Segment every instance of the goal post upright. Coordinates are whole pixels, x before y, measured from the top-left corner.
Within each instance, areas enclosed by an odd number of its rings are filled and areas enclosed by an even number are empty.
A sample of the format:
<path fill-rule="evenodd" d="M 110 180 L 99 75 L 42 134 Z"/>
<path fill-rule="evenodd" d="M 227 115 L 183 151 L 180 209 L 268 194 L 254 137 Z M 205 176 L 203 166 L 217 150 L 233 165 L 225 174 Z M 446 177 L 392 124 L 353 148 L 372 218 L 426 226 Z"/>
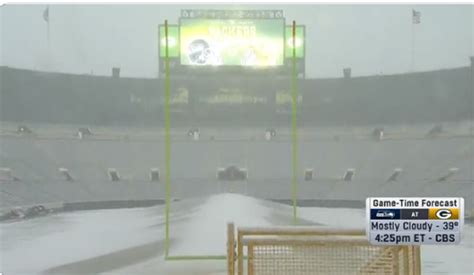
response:
<path fill-rule="evenodd" d="M 159 92 L 164 97 L 165 147 L 165 167 L 164 171 L 165 203 L 164 211 L 165 217 L 164 255 L 166 260 L 225 260 L 227 255 L 173 255 L 170 252 L 171 245 L 170 241 L 171 235 L 171 206 L 171 140 L 170 129 L 171 123 L 170 119 L 171 105 L 171 86 L 170 73 L 176 73 L 170 66 L 174 66 L 176 57 L 173 52 L 173 25 L 170 27 L 168 20 L 164 20 L 164 25 L 158 26 L 158 70 L 159 78 L 164 77 L 164 90 Z M 298 68 L 296 46 L 297 46 L 296 35 L 296 23 L 293 19 L 292 23 L 291 42 L 292 47 L 291 64 L 290 70 L 284 72 L 285 75 L 290 76 L 291 98 L 292 113 L 291 116 L 291 142 L 292 150 L 291 163 L 292 167 L 291 184 L 292 218 L 294 226 L 298 224 L 297 212 L 298 188 L 299 151 L 298 144 L 298 126 L 297 122 L 298 110 L 298 92 L 297 88 L 298 74 Z M 289 60 L 288 56 L 283 56 Z"/>
<path fill-rule="evenodd" d="M 169 57 L 169 52 L 168 29 L 168 20 L 165 20 L 165 61 L 164 59 L 165 67 L 165 115 L 165 180 L 165 244 L 165 258 L 169 257 L 169 248 L 170 242 L 169 229 L 170 195 L 170 157 L 171 153 L 170 142 L 170 82 Z M 158 48 L 161 42 L 158 38 Z"/>
<path fill-rule="evenodd" d="M 293 19 L 292 26 L 292 79 L 291 84 L 292 92 L 292 193 L 293 215 L 293 222 L 296 226 L 297 222 L 297 195 L 298 191 L 297 187 L 298 183 L 298 150 L 297 115 L 297 102 L 298 98 L 297 85 L 297 80 L 296 57 L 296 23 Z"/>

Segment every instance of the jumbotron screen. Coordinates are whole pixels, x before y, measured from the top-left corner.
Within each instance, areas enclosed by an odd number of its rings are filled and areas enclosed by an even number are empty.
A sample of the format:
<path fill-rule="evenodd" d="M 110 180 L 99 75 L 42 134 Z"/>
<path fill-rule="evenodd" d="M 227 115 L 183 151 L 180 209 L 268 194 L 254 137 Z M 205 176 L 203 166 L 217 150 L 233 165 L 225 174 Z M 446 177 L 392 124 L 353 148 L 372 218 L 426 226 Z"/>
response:
<path fill-rule="evenodd" d="M 295 31 L 295 47 L 296 51 L 295 52 L 296 58 L 304 58 L 305 48 L 304 39 L 306 38 L 304 37 L 305 31 L 303 26 L 296 26 Z M 285 57 L 288 58 L 292 58 L 293 54 L 293 34 L 292 36 L 293 31 L 292 26 L 287 26 L 286 29 L 286 38 Z"/>
<path fill-rule="evenodd" d="M 236 66 L 254 66 L 258 67 L 275 66 L 283 65 L 285 50 L 284 39 L 285 33 L 284 19 L 194 19 L 182 18 L 180 22 L 180 57 L 182 65 L 204 65 L 219 66 L 223 65 Z"/>
<path fill-rule="evenodd" d="M 179 56 L 179 27 L 175 25 L 172 25 L 168 26 L 168 56 L 172 58 L 175 58 Z M 166 45 L 165 28 L 162 24 L 159 29 L 160 39 L 160 57 L 165 57 Z"/>

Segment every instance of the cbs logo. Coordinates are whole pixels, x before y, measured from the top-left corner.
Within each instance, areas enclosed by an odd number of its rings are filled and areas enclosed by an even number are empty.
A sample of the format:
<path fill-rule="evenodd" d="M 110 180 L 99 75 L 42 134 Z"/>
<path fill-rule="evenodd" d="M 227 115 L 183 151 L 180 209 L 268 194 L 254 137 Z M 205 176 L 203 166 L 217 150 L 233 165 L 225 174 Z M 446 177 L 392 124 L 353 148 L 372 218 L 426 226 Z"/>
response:
<path fill-rule="evenodd" d="M 451 210 L 447 209 L 440 209 L 438 210 L 437 210 L 435 214 L 438 219 L 447 219 L 451 218 L 452 214 Z"/>

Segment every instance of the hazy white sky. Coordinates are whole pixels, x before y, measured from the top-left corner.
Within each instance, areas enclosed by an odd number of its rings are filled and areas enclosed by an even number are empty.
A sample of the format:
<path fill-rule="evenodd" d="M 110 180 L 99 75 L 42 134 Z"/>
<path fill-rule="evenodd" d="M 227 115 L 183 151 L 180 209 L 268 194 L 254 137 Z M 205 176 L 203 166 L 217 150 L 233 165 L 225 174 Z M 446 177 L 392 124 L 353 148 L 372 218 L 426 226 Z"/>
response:
<path fill-rule="evenodd" d="M 473 56 L 473 15 L 474 9 L 472 5 L 279 5 L 156 5 L 54 5 L 50 6 L 50 45 L 46 41 L 47 25 L 42 17 L 46 5 L 8 5 L 0 7 L 1 41 L 1 65 L 41 70 L 83 74 L 111 75 L 111 67 L 120 66 L 123 76 L 142 77 L 155 77 L 157 73 L 157 25 L 168 19 L 170 23 L 177 23 L 181 8 L 283 9 L 288 25 L 293 20 L 306 26 L 307 77 L 341 77 L 343 67 L 352 67 L 353 75 L 390 74 L 411 71 L 412 33 L 414 37 L 414 70 L 420 71 L 469 65 L 469 56 Z M 412 26 L 411 9 L 421 11 L 421 24 Z"/>

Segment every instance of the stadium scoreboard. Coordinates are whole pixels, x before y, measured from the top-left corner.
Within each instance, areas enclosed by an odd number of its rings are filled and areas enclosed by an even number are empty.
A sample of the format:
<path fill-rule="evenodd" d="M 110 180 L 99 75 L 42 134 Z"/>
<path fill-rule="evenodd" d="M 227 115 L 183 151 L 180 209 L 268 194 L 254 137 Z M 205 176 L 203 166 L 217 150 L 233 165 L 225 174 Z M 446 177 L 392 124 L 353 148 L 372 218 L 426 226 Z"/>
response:
<path fill-rule="evenodd" d="M 168 24 L 168 39 L 166 38 L 164 25 L 159 25 L 158 32 L 158 58 L 160 74 L 163 74 L 165 56 L 167 44 L 170 68 L 173 72 L 182 74 L 223 73 L 248 72 L 255 73 L 289 75 L 292 69 L 293 47 L 295 48 L 296 64 L 298 75 L 304 76 L 305 66 L 305 40 L 306 30 L 304 25 L 296 25 L 294 43 L 292 26 L 287 24 L 283 10 L 220 10 L 182 9 L 177 24 Z"/>
<path fill-rule="evenodd" d="M 366 208 L 367 226 L 366 231 L 369 242 L 376 245 L 419 245 L 430 244 L 449 245 L 458 244 L 461 239 L 461 230 L 464 223 L 464 202 L 463 198 L 429 198 L 402 197 L 398 198 L 367 198 L 366 203 Z"/>
<path fill-rule="evenodd" d="M 184 65 L 201 66 L 199 65 L 222 66 L 253 66 L 262 67 L 283 65 L 284 57 L 284 49 L 285 45 L 284 36 L 285 27 L 283 18 L 277 19 L 212 19 L 190 18 L 181 18 L 180 23 L 179 37 L 180 45 L 180 63 Z"/>

